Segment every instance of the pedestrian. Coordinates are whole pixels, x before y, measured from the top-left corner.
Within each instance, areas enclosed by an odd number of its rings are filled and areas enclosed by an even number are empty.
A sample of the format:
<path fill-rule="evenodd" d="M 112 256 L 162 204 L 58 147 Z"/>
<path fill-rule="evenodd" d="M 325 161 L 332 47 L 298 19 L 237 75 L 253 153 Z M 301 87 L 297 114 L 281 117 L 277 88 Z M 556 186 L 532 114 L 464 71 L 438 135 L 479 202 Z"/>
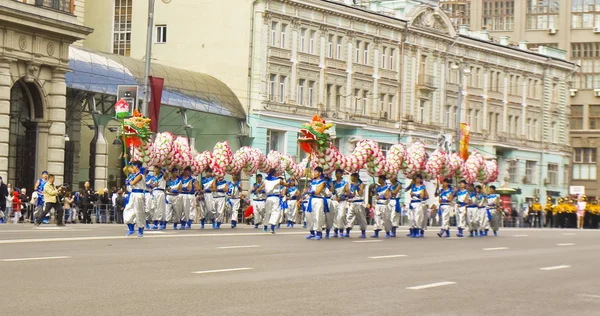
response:
<path fill-rule="evenodd" d="M 427 213 L 427 206 L 426 202 L 429 198 L 427 191 L 423 183 L 423 179 L 421 175 L 417 175 L 412 181 L 410 185 L 407 187 L 406 191 L 410 191 L 411 200 L 410 205 L 410 211 L 409 211 L 411 223 L 410 236 L 415 238 L 420 237 L 424 237 L 424 231 L 428 222 Z"/>
<path fill-rule="evenodd" d="M 7 185 L 3 182 L 3 178 L 1 176 L 0 179 L 0 224 L 5 223 L 6 223 L 5 213 L 6 209 L 6 198 L 8 195 L 8 190 Z"/>
<path fill-rule="evenodd" d="M 5 197 L 5 222 L 9 222 L 11 216 L 13 212 L 14 191 L 11 184 L 9 182 L 7 185 L 7 194 Z"/>
<path fill-rule="evenodd" d="M 309 193 L 310 197 L 307 208 L 307 226 L 310 233 L 306 238 L 309 239 L 321 240 L 323 236 L 323 229 L 326 225 L 325 214 L 328 210 L 328 205 L 325 200 L 325 196 L 326 180 L 324 179 L 323 168 L 321 167 L 316 167 L 313 172 L 313 180 L 311 181 Z"/>
<path fill-rule="evenodd" d="M 204 229 L 204 224 L 205 226 L 206 221 L 212 220 L 214 229 L 216 226 L 214 219 L 214 204 L 212 192 L 213 183 L 215 180 L 212 174 L 212 169 L 208 167 L 205 171 L 205 175 L 202 179 L 202 191 L 204 195 L 204 200 L 203 213 L 201 216 L 201 229 Z"/>
<path fill-rule="evenodd" d="M 55 177 L 52 173 L 47 176 L 47 182 L 44 183 L 44 192 L 43 190 L 45 204 L 44 209 L 37 219 L 34 225 L 39 227 L 40 225 L 47 214 L 53 209 L 55 210 L 56 218 L 56 222 L 57 226 L 65 226 L 63 222 L 64 216 L 62 205 L 60 205 L 59 196 L 62 193 L 54 186 Z"/>
<path fill-rule="evenodd" d="M 116 209 L 115 212 L 115 220 L 117 224 L 124 224 L 123 216 L 123 212 L 125 207 L 125 202 L 126 198 L 124 192 L 126 192 L 122 189 L 117 190 L 117 196 L 115 200 Z"/>
<path fill-rule="evenodd" d="M 92 189 L 89 181 L 85 181 L 83 190 L 80 195 L 81 203 L 81 211 L 83 219 L 83 224 L 92 224 L 91 213 L 93 208 L 93 204 L 97 199 L 96 195 L 93 189 Z"/>
<path fill-rule="evenodd" d="M 18 223 L 20 218 L 21 218 L 22 207 L 22 203 L 19 197 L 20 197 L 19 189 L 17 187 L 13 192 L 13 214 L 14 218 L 13 219 L 13 223 L 16 224 Z"/>
<path fill-rule="evenodd" d="M 241 187 L 240 176 L 241 175 L 237 174 L 232 175 L 232 181 L 228 185 L 228 190 L 227 194 L 230 206 L 231 206 L 231 228 L 236 228 L 238 220 L 238 213 L 240 209 L 241 205 L 241 200 L 240 200 L 242 188 Z"/>
<path fill-rule="evenodd" d="M 19 198 L 21 202 L 21 218 L 24 223 L 26 218 L 29 218 L 30 214 L 30 198 L 27 196 L 25 188 L 21 188 L 19 196 Z"/>
<path fill-rule="evenodd" d="M 177 226 L 180 222 L 182 218 L 182 205 L 180 193 L 182 189 L 182 182 L 177 169 L 173 168 L 170 172 L 170 178 L 167 182 L 167 194 L 166 198 L 167 202 L 166 209 L 166 221 L 173 223 L 173 229 L 177 231 Z"/>
<path fill-rule="evenodd" d="M 128 184 L 132 188 L 126 205 L 124 211 L 124 220 L 128 227 L 127 237 L 133 235 L 135 226 L 137 225 L 138 231 L 138 237 L 143 237 L 144 230 L 146 219 L 144 207 L 144 197 L 145 183 L 144 174 L 142 171 L 142 163 L 139 161 L 134 161 L 128 166 L 124 167 L 123 171 L 130 176 L 132 175 Z"/>
<path fill-rule="evenodd" d="M 263 222 L 265 202 L 266 197 L 265 184 L 263 181 L 261 174 L 256 174 L 256 183 L 254 183 L 250 193 L 253 195 L 253 201 L 252 205 L 254 214 L 253 215 L 254 228 L 257 229 L 259 225 Z"/>
<path fill-rule="evenodd" d="M 500 209 L 499 211 L 500 199 L 499 195 L 495 193 L 496 187 L 492 185 L 488 187 L 487 198 L 487 206 L 488 214 L 487 214 L 490 224 L 490 225 L 495 237 L 497 235 L 503 215 Z M 487 236 L 489 230 L 485 229 L 484 235 Z"/>
<path fill-rule="evenodd" d="M 74 204 L 74 198 L 71 192 L 69 191 L 70 192 L 66 192 L 63 205 L 64 210 L 66 219 L 66 223 L 70 224 L 74 222 L 74 217 L 72 205 Z"/>
<path fill-rule="evenodd" d="M 445 233 L 445 237 L 450 237 L 450 214 L 452 209 L 452 205 L 454 194 L 452 187 L 450 185 L 450 179 L 442 179 L 442 188 L 436 188 L 435 196 L 439 198 L 439 208 L 438 213 L 441 219 L 441 226 L 440 231 L 438 235 L 441 239 Z"/>
<path fill-rule="evenodd" d="M 224 219 L 224 215 L 226 206 L 226 195 L 228 191 L 228 183 L 221 174 L 219 175 L 216 180 L 212 182 L 212 186 L 211 190 L 213 194 L 213 202 L 214 218 L 213 229 L 219 229 Z"/>
<path fill-rule="evenodd" d="M 182 191 L 180 192 L 183 211 L 183 215 L 181 221 L 182 229 L 191 229 L 192 222 L 195 221 L 195 202 L 196 180 L 192 176 L 192 170 L 189 166 L 184 169 L 182 179 Z"/>
<path fill-rule="evenodd" d="M 396 237 L 397 227 L 399 227 L 402 210 L 401 205 L 401 197 L 403 193 L 402 189 L 402 185 L 395 176 L 390 179 L 390 188 L 391 194 L 390 205 L 391 213 L 390 211 L 392 226 L 392 230 L 389 237 Z"/>
<path fill-rule="evenodd" d="M 576 206 L 577 216 L 577 228 L 579 229 L 583 229 L 584 225 L 585 216 L 586 208 L 586 196 L 582 195 L 579 199 Z"/>
<path fill-rule="evenodd" d="M 541 218 L 542 206 L 539 202 L 539 198 L 537 196 L 534 201 L 535 202 L 531 204 L 529 208 L 529 217 L 530 227 L 535 228 L 533 227 L 537 227 L 541 228 Z"/>
<path fill-rule="evenodd" d="M 337 238 L 339 236 L 344 237 L 344 231 L 346 227 L 347 202 L 347 198 L 349 195 L 349 186 L 347 182 L 343 179 L 343 169 L 337 169 L 335 173 L 335 179 L 332 184 L 332 192 L 334 193 L 333 202 L 333 207 L 335 215 L 333 226 L 334 230 L 333 238 Z"/>
<path fill-rule="evenodd" d="M 155 165 L 154 170 L 153 185 L 153 189 L 152 193 L 153 197 L 152 201 L 154 204 L 153 220 L 153 224 L 152 229 L 155 230 L 157 229 L 164 230 L 166 229 L 166 197 L 165 192 L 167 183 L 165 175 L 165 170 Z"/>
<path fill-rule="evenodd" d="M 374 235 L 370 236 L 373 238 L 378 238 L 380 230 L 385 230 L 386 233 L 385 238 L 390 238 L 391 228 L 392 230 L 391 213 L 390 214 L 391 209 L 389 204 L 391 196 L 391 192 L 390 187 L 386 184 L 386 175 L 379 175 L 378 180 L 377 186 L 376 188 L 374 220 L 375 220 Z"/>

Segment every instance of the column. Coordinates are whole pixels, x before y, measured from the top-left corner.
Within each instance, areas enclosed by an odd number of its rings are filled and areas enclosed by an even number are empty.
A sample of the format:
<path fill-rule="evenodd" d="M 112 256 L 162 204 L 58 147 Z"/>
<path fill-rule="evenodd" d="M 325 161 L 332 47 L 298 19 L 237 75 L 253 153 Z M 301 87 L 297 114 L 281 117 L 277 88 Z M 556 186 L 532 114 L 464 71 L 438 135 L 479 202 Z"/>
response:
<path fill-rule="evenodd" d="M 8 180 L 8 167 L 9 145 L 10 119 L 10 94 L 11 86 L 10 65 L 8 60 L 0 60 L 0 175 L 4 180 L 5 184 Z"/>
<path fill-rule="evenodd" d="M 105 128 L 112 119 L 111 115 L 93 114 L 93 118 L 95 127 L 95 136 L 90 144 L 94 149 L 92 161 L 93 163 L 89 165 L 94 171 L 93 178 L 89 179 L 93 182 L 93 188 L 95 189 L 106 188 L 108 179 L 108 144 L 105 135 Z"/>
<path fill-rule="evenodd" d="M 373 42 L 374 50 L 373 75 L 373 97 L 370 99 L 373 100 L 372 105 L 372 116 L 379 117 L 379 113 L 380 109 L 378 107 L 380 100 L 378 86 L 379 70 L 380 58 L 380 41 L 377 37 Z"/>
<path fill-rule="evenodd" d="M 318 97 L 317 104 L 324 104 L 325 86 L 325 60 L 327 44 L 327 27 L 322 26 L 319 33 L 320 39 L 320 53 L 319 64 L 320 72 L 319 70 Z"/>
<path fill-rule="evenodd" d="M 408 107 L 408 114 L 412 116 L 415 112 L 414 109 L 416 97 L 416 86 L 418 82 L 418 73 L 417 75 L 418 67 L 418 61 L 416 55 L 418 51 L 413 45 L 410 50 L 411 66 L 410 72 L 409 74 L 411 79 L 409 83 L 411 92 L 410 95 L 410 101 Z M 414 116 L 413 119 L 417 119 Z"/>
<path fill-rule="evenodd" d="M 503 80 L 503 111 L 502 130 L 504 133 L 508 133 L 508 105 L 509 101 L 508 97 L 509 91 L 509 80 L 508 76 L 506 72 L 502 72 Z"/>
<path fill-rule="evenodd" d="M 523 79 L 522 84 L 522 115 L 521 113 L 522 118 L 521 123 L 521 134 L 518 136 L 525 135 L 526 133 L 525 128 L 525 124 L 527 117 L 527 94 L 529 86 L 529 85 L 526 84 L 527 81 L 526 77 L 522 76 Z M 535 136 L 534 134 L 534 138 L 535 140 Z"/>
<path fill-rule="evenodd" d="M 439 114 L 440 112 L 438 123 L 444 126 L 445 109 L 446 105 L 445 103 L 446 101 L 446 71 L 447 67 L 446 65 L 447 61 L 445 57 L 441 57 L 441 64 L 442 66 L 440 71 L 440 75 L 439 110 Z"/>
<path fill-rule="evenodd" d="M 403 58 L 403 54 L 400 54 L 401 50 L 400 48 L 401 44 L 398 44 L 394 50 L 394 60 L 395 64 L 394 69 L 396 72 L 396 76 L 397 88 L 395 101 L 396 105 L 394 110 L 395 114 L 395 119 L 399 124 L 402 120 L 402 107 L 403 101 L 401 98 L 404 94 L 402 90 L 407 88 L 403 79 L 403 74 L 400 73 L 401 65 L 401 58 Z"/>
<path fill-rule="evenodd" d="M 64 137 L 66 129 L 65 127 L 66 115 L 66 90 L 65 75 L 66 69 L 55 69 L 52 73 L 52 83 L 48 91 L 48 96 L 47 117 L 50 124 L 48 132 L 48 140 L 47 147 L 38 147 L 39 149 L 47 148 L 47 171 L 56 176 L 56 183 L 62 184 L 64 180 L 64 153 L 65 141 Z"/>
<path fill-rule="evenodd" d="M 346 104 L 346 111 L 350 112 L 353 92 L 352 89 L 352 82 L 353 62 L 353 58 L 354 54 L 353 49 L 353 44 L 355 40 L 354 33 L 349 31 L 347 34 L 348 41 L 347 48 L 348 46 L 347 60 L 346 65 L 347 63 L 346 71 L 347 75 L 346 82 L 345 96 Z"/>
<path fill-rule="evenodd" d="M 490 82 L 489 81 L 489 73 L 490 71 L 488 67 L 484 68 L 484 75 L 483 94 L 482 99 L 483 97 L 483 105 L 482 116 L 483 114 L 482 123 L 482 130 L 487 130 L 489 133 L 491 130 L 491 128 L 488 128 L 488 114 L 489 86 Z"/>
<path fill-rule="evenodd" d="M 292 65 L 291 69 L 290 80 L 292 86 L 295 86 L 297 80 L 298 48 L 298 32 L 300 25 L 300 21 L 295 18 L 292 22 L 292 46 L 291 61 Z M 290 92 L 290 100 L 292 103 L 296 103 L 296 97 L 297 89 L 292 88 Z"/>
<path fill-rule="evenodd" d="M 38 122 L 37 129 L 37 151 L 36 176 L 40 176 L 41 172 L 46 171 L 51 174 L 55 174 L 57 177 L 53 170 L 48 169 L 48 155 L 50 150 L 49 147 L 49 134 L 51 123 L 49 122 Z M 55 179 L 55 183 L 59 184 L 62 183 Z M 64 135 L 63 140 L 64 142 Z"/>

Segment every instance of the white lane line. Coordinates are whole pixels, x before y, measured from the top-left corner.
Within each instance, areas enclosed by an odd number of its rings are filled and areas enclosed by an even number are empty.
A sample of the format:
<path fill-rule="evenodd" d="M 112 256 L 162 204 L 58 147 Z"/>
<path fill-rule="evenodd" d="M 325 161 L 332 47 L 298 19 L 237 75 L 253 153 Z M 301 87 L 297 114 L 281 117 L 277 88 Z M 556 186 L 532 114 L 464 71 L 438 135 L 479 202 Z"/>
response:
<path fill-rule="evenodd" d="M 165 232 L 159 231 L 144 231 L 144 235 L 147 234 L 165 234 Z"/>
<path fill-rule="evenodd" d="M 392 258 L 407 257 L 407 255 L 389 255 L 385 256 L 379 256 L 367 257 L 370 259 L 381 259 Z"/>
<path fill-rule="evenodd" d="M 364 240 L 360 241 L 351 241 L 354 243 L 366 243 L 381 242 L 381 240 Z"/>
<path fill-rule="evenodd" d="M 581 297 L 590 298 L 596 299 L 600 299 L 600 295 L 588 294 L 578 294 L 577 296 Z"/>
<path fill-rule="evenodd" d="M 527 237 L 530 235 L 526 235 L 523 234 L 519 235 L 513 235 L 513 237 Z"/>
<path fill-rule="evenodd" d="M 58 232 L 67 231 L 71 232 L 82 231 L 91 231 L 91 229 L 86 229 L 75 228 L 71 229 L 59 229 L 61 230 L 53 229 L 38 229 L 18 230 L 6 230 L 0 231 L 0 233 L 20 233 L 27 232 L 25 233 L 38 232 Z"/>
<path fill-rule="evenodd" d="M 0 261 L 5 262 L 25 261 L 29 261 L 48 260 L 63 259 L 67 259 L 71 257 L 67 256 L 55 256 L 53 257 L 46 257 L 28 258 L 24 258 L 4 259 L 0 259 Z"/>
<path fill-rule="evenodd" d="M 564 236 L 574 236 L 577 234 L 575 233 L 563 233 Z"/>
<path fill-rule="evenodd" d="M 558 265 L 560 266 L 555 266 L 540 268 L 540 270 L 546 271 L 562 269 L 570 268 L 570 266 L 566 265 Z"/>
<path fill-rule="evenodd" d="M 506 247 L 497 247 L 493 248 L 484 248 L 481 250 L 488 251 L 504 250 L 508 250 L 510 248 Z"/>
<path fill-rule="evenodd" d="M 555 245 L 559 246 L 573 246 L 576 244 L 572 243 L 559 243 Z"/>
<path fill-rule="evenodd" d="M 213 270 L 199 271 L 191 272 L 194 274 L 205 274 L 216 273 L 229 272 L 240 271 L 253 270 L 253 268 L 234 268 L 230 269 L 225 269 Z"/>
<path fill-rule="evenodd" d="M 217 247 L 219 249 L 231 249 L 248 248 L 257 248 L 261 246 L 259 245 L 246 245 L 244 246 L 233 246 Z"/>
<path fill-rule="evenodd" d="M 407 290 L 420 290 L 425 289 L 438 287 L 456 284 L 456 282 L 455 282 L 443 281 L 445 282 L 440 282 L 422 285 L 410 287 L 406 287 Z"/>

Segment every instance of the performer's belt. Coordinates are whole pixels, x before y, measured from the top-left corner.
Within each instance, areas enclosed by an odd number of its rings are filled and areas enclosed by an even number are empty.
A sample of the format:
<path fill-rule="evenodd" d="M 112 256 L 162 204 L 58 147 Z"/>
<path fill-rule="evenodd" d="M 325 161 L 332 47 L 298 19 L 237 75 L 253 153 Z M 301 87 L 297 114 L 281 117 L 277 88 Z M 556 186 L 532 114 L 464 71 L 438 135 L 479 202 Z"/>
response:
<path fill-rule="evenodd" d="M 461 208 L 462 207 L 466 206 L 466 202 L 458 202 L 458 204 Z"/>
<path fill-rule="evenodd" d="M 156 188 L 152 190 L 157 191 L 163 191 L 164 193 L 165 189 L 160 188 Z"/>
<path fill-rule="evenodd" d="M 141 189 L 132 189 L 132 191 L 130 192 L 135 193 L 144 193 L 145 191 Z"/>
<path fill-rule="evenodd" d="M 211 190 L 205 190 L 204 192 L 206 193 L 204 194 L 208 193 L 212 193 Z"/>
<path fill-rule="evenodd" d="M 475 205 L 468 205 L 467 208 L 476 208 L 479 206 Z"/>
<path fill-rule="evenodd" d="M 279 199 L 280 195 L 274 194 L 270 194 L 266 196 L 268 197 L 266 198 L 271 197 L 278 197 Z"/>
<path fill-rule="evenodd" d="M 355 203 L 362 203 L 365 201 L 363 200 L 353 200 L 350 202 Z"/>
<path fill-rule="evenodd" d="M 377 204 L 380 205 L 387 205 L 389 201 L 390 200 L 377 200 Z"/>
<path fill-rule="evenodd" d="M 213 196 L 213 198 L 223 198 L 226 196 Z"/>
<path fill-rule="evenodd" d="M 257 202 L 263 202 L 266 200 L 264 199 L 255 199 L 252 201 Z"/>
<path fill-rule="evenodd" d="M 440 203 L 440 206 L 448 206 L 451 204 L 447 203 Z"/>
<path fill-rule="evenodd" d="M 312 200 L 313 198 L 318 199 L 323 199 L 324 208 L 324 212 L 327 213 L 330 211 L 329 208 L 329 206 L 327 202 L 328 197 L 311 196 L 309 202 L 307 209 L 307 212 L 311 213 L 312 211 Z"/>
<path fill-rule="evenodd" d="M 419 203 L 423 201 L 419 199 L 418 199 L 413 199 L 412 198 L 411 203 Z"/>
<path fill-rule="evenodd" d="M 186 195 L 192 195 L 195 193 L 191 192 L 182 192 L 179 194 Z"/>
<path fill-rule="evenodd" d="M 288 200 L 297 200 L 297 197 L 293 196 L 295 197 L 292 197 Z"/>

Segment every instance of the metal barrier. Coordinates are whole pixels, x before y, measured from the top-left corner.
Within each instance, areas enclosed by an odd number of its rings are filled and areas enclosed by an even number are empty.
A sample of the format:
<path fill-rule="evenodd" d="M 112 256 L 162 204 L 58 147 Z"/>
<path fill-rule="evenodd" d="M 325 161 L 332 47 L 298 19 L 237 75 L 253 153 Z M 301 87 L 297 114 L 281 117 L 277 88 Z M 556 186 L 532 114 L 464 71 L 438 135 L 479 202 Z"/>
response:
<path fill-rule="evenodd" d="M 93 206 L 93 210 L 91 215 L 93 224 L 94 223 L 115 223 L 115 217 L 114 208 L 112 204 L 96 204 Z"/>

